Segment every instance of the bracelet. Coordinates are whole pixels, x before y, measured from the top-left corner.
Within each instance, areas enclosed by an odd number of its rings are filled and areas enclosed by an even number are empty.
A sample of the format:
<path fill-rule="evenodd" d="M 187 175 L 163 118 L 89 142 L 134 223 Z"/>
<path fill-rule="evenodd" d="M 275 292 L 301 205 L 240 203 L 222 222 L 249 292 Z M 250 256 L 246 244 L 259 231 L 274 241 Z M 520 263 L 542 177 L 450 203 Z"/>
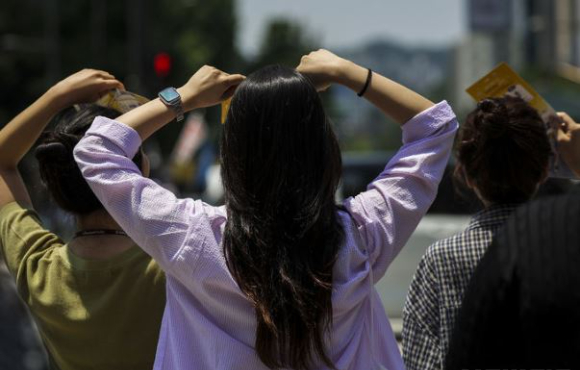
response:
<path fill-rule="evenodd" d="M 362 97 L 367 90 L 371 83 L 372 79 L 372 75 L 373 73 L 371 69 L 369 67 L 366 81 L 364 86 L 361 91 L 357 94 L 360 97 Z"/>

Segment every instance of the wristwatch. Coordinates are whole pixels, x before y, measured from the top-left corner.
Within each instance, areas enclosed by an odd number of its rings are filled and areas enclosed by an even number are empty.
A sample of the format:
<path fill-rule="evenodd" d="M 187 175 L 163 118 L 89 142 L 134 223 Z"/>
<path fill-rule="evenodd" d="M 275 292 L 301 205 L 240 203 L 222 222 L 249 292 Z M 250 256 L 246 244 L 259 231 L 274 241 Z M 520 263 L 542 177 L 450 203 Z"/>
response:
<path fill-rule="evenodd" d="M 158 95 L 161 101 L 175 112 L 176 116 L 176 119 L 178 122 L 184 119 L 184 115 L 183 108 L 180 95 L 177 90 L 173 87 L 169 87 L 159 92 Z"/>

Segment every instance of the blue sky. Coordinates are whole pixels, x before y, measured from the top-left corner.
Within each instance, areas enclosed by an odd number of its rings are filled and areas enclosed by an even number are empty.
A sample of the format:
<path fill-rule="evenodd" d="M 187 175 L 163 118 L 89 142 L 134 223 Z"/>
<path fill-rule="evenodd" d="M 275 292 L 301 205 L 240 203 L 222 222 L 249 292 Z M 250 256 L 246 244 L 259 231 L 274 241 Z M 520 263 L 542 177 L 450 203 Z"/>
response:
<path fill-rule="evenodd" d="M 239 30 L 237 41 L 243 54 L 252 55 L 258 48 L 264 27 L 270 17 L 283 16 L 296 20 L 302 24 L 328 48 L 350 47 L 369 39 L 388 39 L 411 45 L 447 45 L 459 40 L 465 32 L 465 1 L 460 0 L 297 0 L 238 0 Z"/>

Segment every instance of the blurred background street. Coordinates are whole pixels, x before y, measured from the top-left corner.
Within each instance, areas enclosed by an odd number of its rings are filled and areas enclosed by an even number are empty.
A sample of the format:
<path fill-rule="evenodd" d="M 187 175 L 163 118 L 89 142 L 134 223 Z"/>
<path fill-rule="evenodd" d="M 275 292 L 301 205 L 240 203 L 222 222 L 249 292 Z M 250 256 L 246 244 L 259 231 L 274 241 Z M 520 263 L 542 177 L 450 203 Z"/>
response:
<path fill-rule="evenodd" d="M 465 92 L 466 88 L 502 61 L 509 63 L 558 111 L 566 111 L 578 121 L 580 113 L 580 0 L 474 0 L 402 1 L 366 0 L 356 3 L 348 0 L 292 1 L 270 0 L 74 0 L 3 0 L 0 4 L 0 128 L 60 79 L 84 67 L 108 70 L 123 82 L 128 90 L 152 99 L 164 87 L 182 85 L 202 64 L 210 64 L 229 72 L 249 73 L 264 65 L 274 63 L 296 66 L 303 54 L 318 48 L 326 48 L 418 91 L 434 101 L 449 100 L 461 120 L 476 105 Z M 217 143 L 221 127 L 219 107 L 193 113 L 182 123 L 169 125 L 144 145 L 151 160 L 152 178 L 184 197 L 198 197 L 215 204 L 221 201 Z M 400 128 L 346 88 L 334 87 L 322 94 L 327 112 L 334 123 L 343 149 L 344 175 L 338 199 L 356 195 L 378 174 L 400 145 Z M 419 259 L 430 243 L 462 230 L 479 206 L 474 198 L 455 189 L 451 177 L 454 162 L 452 158 L 435 203 L 407 245 L 378 286 L 385 308 L 397 327 L 406 293 Z M 42 353 L 4 269 L 0 267 L 0 369 L 45 369 Z M 63 235 L 72 235 L 73 219 L 56 208 L 40 185 L 29 188 L 36 207 L 48 228 Z M 40 184 L 36 161 L 28 154 L 21 167 L 27 184 Z M 549 180 L 540 194 L 562 193 L 570 184 L 567 180 Z"/>

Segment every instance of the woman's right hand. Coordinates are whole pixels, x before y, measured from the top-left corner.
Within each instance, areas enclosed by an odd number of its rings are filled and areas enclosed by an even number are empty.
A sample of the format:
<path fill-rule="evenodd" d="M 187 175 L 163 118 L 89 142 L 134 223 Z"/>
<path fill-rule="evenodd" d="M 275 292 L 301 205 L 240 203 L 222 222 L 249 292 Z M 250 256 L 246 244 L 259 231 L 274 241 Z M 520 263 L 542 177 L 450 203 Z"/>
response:
<path fill-rule="evenodd" d="M 112 75 L 106 71 L 90 69 L 83 69 L 59 82 L 50 89 L 49 91 L 53 96 L 61 109 L 80 103 L 87 103 L 97 101 L 104 92 L 115 88 L 124 89 L 124 85 Z"/>
<path fill-rule="evenodd" d="M 238 74 L 231 75 L 213 67 L 207 65 L 200 68 L 190 79 L 185 85 L 178 89 L 182 102 L 185 111 L 212 106 L 217 104 L 233 95 L 235 89 L 240 83 L 244 81 L 245 76 Z"/>
<path fill-rule="evenodd" d="M 296 70 L 309 78 L 318 91 L 324 91 L 333 83 L 338 81 L 340 72 L 342 71 L 347 61 L 327 50 L 323 49 L 320 49 L 302 57 L 300 63 L 296 69 Z"/>
<path fill-rule="evenodd" d="M 576 123 L 567 113 L 561 112 L 558 115 L 562 121 L 562 123 L 558 130 L 557 140 L 558 144 L 558 151 L 571 170 L 580 178 L 580 124 Z"/>

